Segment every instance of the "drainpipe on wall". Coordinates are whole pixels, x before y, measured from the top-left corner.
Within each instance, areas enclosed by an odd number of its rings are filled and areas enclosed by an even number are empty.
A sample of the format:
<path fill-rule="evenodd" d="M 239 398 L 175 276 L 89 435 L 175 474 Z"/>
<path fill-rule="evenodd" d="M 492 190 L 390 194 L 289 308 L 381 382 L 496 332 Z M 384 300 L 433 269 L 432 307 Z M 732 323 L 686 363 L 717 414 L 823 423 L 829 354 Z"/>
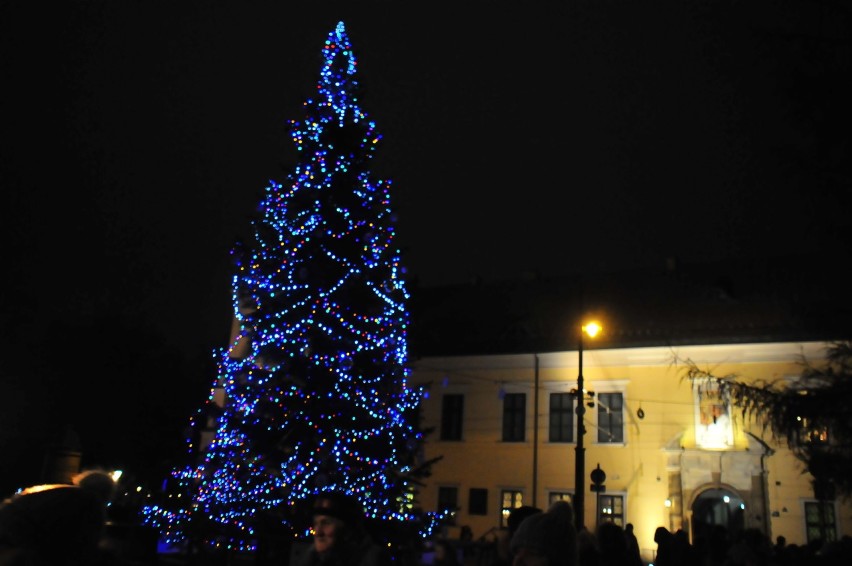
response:
<path fill-rule="evenodd" d="M 762 520 L 763 531 L 769 540 L 774 540 L 772 536 L 771 529 L 769 496 L 768 483 L 768 471 L 766 468 L 765 459 L 769 454 L 764 450 L 760 457 L 761 474 Z"/>
<path fill-rule="evenodd" d="M 775 450 L 757 436 L 750 432 L 746 434 L 760 445 L 762 449 L 760 456 L 760 487 L 762 500 L 761 507 L 761 518 L 762 530 L 769 539 L 772 540 L 771 526 L 771 507 L 769 498 L 768 479 L 768 472 L 766 464 L 766 458 L 775 454 Z"/>
<path fill-rule="evenodd" d="M 539 392 L 539 358 L 537 354 L 534 354 L 534 415 L 533 438 L 533 449 L 532 490 L 532 506 L 536 508 L 537 488 L 537 456 L 538 444 Z"/>

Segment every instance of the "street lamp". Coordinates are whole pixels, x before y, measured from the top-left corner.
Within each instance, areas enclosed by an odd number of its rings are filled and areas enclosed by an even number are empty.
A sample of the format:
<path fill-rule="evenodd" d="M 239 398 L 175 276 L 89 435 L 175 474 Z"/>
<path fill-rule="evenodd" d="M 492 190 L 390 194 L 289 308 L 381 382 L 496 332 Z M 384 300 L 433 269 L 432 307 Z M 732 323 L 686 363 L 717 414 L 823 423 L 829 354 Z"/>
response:
<path fill-rule="evenodd" d="M 576 412 L 577 418 L 577 439 L 575 447 L 575 479 L 574 506 L 576 527 L 578 531 L 584 527 L 584 506 L 585 456 L 584 439 L 585 429 L 584 425 L 585 399 L 583 369 L 583 334 L 588 334 L 590 338 L 594 338 L 603 328 L 596 322 L 590 322 L 581 326 L 578 349 L 579 361 L 579 369 L 576 394 L 577 402 Z"/>

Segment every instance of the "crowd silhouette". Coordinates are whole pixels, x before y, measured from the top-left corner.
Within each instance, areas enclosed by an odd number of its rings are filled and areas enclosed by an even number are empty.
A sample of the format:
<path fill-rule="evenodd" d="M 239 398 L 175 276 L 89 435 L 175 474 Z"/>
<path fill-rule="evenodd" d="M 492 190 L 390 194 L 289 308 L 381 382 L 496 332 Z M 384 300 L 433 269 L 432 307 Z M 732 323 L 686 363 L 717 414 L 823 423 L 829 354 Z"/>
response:
<path fill-rule="evenodd" d="M 611 522 L 603 522 L 592 531 L 586 528 L 576 529 L 573 523 L 573 513 L 570 503 L 560 501 L 545 511 L 527 506 L 513 510 L 507 522 L 508 552 L 498 552 L 496 558 L 484 563 L 480 560 L 469 562 L 468 566 L 753 566 L 835 566 L 852 564 L 852 537 L 844 536 L 836 541 L 816 540 L 804 545 L 789 544 L 783 535 L 777 536 L 774 543 L 762 530 L 753 528 L 731 531 L 722 526 L 713 526 L 692 541 L 685 530 L 679 528 L 673 532 L 661 525 L 654 529 L 655 548 L 645 550 L 645 556 L 641 555 L 633 523 L 628 523 L 623 527 Z"/>
<path fill-rule="evenodd" d="M 776 536 L 774 543 L 762 530 L 754 528 L 731 531 L 722 526 L 711 526 L 691 541 L 688 533 L 681 528 L 672 532 L 664 526 L 655 527 L 653 540 L 657 548 L 647 549 L 642 557 L 632 522 L 622 527 L 612 522 L 602 522 L 593 530 L 575 527 L 573 508 L 567 501 L 557 501 L 545 510 L 529 506 L 517 508 L 510 513 L 500 549 L 487 560 L 460 552 L 462 547 L 441 539 L 434 541 L 435 555 L 429 566 L 837 566 L 852 564 L 852 537 L 844 536 L 837 540 L 815 540 L 803 545 L 789 543 L 784 535 Z M 26 489 L 0 504 L 0 566 L 124 566 L 129 563 L 104 549 L 103 542 L 106 505 L 116 486 L 106 473 L 91 471 L 75 476 L 73 484 L 44 485 Z M 313 512 L 312 541 L 294 550 L 281 566 L 389 566 L 389 556 L 370 537 L 363 528 L 363 511 L 354 499 L 339 493 L 326 493 L 317 499 Z"/>

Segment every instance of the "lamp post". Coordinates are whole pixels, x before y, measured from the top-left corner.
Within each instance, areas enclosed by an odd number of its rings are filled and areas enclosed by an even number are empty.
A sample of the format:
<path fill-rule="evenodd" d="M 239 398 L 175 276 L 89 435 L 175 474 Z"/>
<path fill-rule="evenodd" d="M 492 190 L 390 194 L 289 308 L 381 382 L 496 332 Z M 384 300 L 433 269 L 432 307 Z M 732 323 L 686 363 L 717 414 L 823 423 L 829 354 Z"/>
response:
<path fill-rule="evenodd" d="M 578 353 L 579 357 L 579 368 L 576 393 L 577 403 L 576 411 L 577 419 L 577 439 L 575 447 L 575 487 L 574 498 L 575 524 L 578 531 L 584 527 L 585 483 L 585 456 L 584 439 L 585 429 L 584 424 L 585 402 L 583 367 L 583 333 L 587 334 L 593 338 L 602 330 L 601 326 L 596 321 L 582 325 L 579 335 Z"/>

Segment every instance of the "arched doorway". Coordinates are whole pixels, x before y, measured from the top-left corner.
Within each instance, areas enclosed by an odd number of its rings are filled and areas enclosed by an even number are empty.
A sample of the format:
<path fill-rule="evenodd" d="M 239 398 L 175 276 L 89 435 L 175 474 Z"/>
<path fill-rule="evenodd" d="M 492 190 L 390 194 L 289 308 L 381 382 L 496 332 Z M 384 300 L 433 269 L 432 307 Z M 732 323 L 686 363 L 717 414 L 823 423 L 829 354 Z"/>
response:
<path fill-rule="evenodd" d="M 744 529 L 745 503 L 741 497 L 731 490 L 720 488 L 711 488 L 700 493 L 695 499 L 692 505 L 692 540 L 715 540 L 723 530 L 730 537 Z"/>

